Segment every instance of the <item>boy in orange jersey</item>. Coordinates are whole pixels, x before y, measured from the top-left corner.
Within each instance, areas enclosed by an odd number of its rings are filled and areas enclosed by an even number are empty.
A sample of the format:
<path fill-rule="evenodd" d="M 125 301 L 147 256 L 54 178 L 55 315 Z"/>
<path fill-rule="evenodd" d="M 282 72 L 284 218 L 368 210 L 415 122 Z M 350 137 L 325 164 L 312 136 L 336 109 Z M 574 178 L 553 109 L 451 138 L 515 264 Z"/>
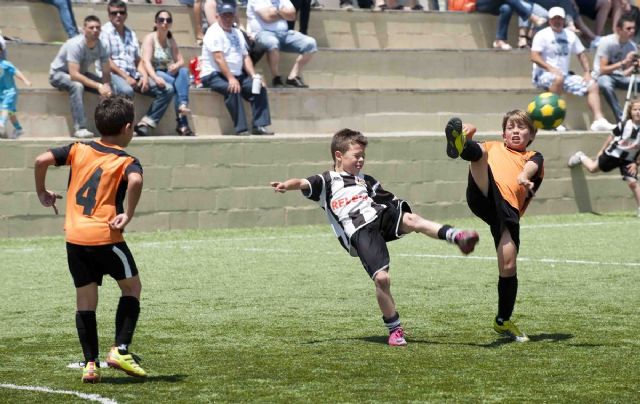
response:
<path fill-rule="evenodd" d="M 536 136 L 536 129 L 526 112 L 518 110 L 506 112 L 502 123 L 503 141 L 487 141 L 481 143 L 471 140 L 475 129 L 472 125 L 463 124 L 459 118 L 452 118 L 448 123 L 445 130 L 447 141 L 447 155 L 452 158 L 460 157 L 470 162 L 467 192 L 467 203 L 472 212 L 488 224 L 494 239 L 497 254 L 499 271 L 498 290 L 498 313 L 494 322 L 495 331 L 518 342 L 525 342 L 530 339 L 510 320 L 516 299 L 518 285 L 516 260 L 519 249 L 519 221 L 535 193 L 541 185 L 544 173 L 543 164 L 543 157 L 539 152 L 526 150 Z"/>
<path fill-rule="evenodd" d="M 108 365 L 122 370 L 131 376 L 146 377 L 146 372 L 139 366 L 137 357 L 128 351 L 139 315 L 141 284 L 133 257 L 123 238 L 123 230 L 132 218 L 141 195 L 143 181 L 141 165 L 137 159 L 127 154 L 124 149 L 131 141 L 133 134 L 134 107 L 131 100 L 121 97 L 101 98 L 95 112 L 95 124 L 101 135 L 101 140 L 84 143 L 77 142 L 66 146 L 53 148 L 38 156 L 35 161 L 35 180 L 38 197 L 43 206 L 52 207 L 57 215 L 56 200 L 62 196 L 46 189 L 45 182 L 48 166 L 71 165 L 66 208 L 65 227 L 68 264 L 76 289 L 77 308 L 76 325 L 85 360 L 82 382 L 95 383 L 100 382 L 99 355 L 96 311 L 98 300 L 98 288 L 101 284 L 103 275 L 108 274 L 117 281 L 122 293 L 117 309 L 115 345 L 106 357 Z M 128 196 L 124 205 L 125 192 Z"/>

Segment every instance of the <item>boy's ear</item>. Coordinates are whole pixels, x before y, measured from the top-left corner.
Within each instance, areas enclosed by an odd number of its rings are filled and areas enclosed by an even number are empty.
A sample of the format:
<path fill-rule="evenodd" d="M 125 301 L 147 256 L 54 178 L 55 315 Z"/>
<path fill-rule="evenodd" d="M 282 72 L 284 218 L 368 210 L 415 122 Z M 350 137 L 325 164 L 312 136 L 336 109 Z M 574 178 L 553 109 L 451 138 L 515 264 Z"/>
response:
<path fill-rule="evenodd" d="M 335 151 L 335 155 L 334 156 L 336 161 L 340 159 L 341 161 L 342 157 L 342 153 L 339 151 Z"/>
<path fill-rule="evenodd" d="M 121 130 L 121 133 L 130 133 L 128 132 L 133 131 L 133 124 L 131 123 L 126 123 Z"/>

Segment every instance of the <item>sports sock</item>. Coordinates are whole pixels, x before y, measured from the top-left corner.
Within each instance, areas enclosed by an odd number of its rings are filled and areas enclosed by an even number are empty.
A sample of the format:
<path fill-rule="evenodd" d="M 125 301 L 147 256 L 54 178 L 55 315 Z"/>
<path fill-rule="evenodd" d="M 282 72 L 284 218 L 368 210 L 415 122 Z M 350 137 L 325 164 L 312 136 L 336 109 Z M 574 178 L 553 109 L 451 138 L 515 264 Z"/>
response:
<path fill-rule="evenodd" d="M 99 350 L 96 316 L 95 311 L 76 311 L 76 326 L 81 346 L 83 351 L 85 362 L 94 361 L 98 362 Z"/>
<path fill-rule="evenodd" d="M 450 243 L 455 244 L 455 237 L 459 230 L 449 225 L 445 224 L 438 231 L 438 238 L 442 240 L 445 240 Z"/>
<path fill-rule="evenodd" d="M 394 316 L 388 319 L 383 316 L 382 318 L 385 325 L 388 329 L 390 333 L 397 329 L 401 327 L 401 324 L 399 314 L 396 312 Z"/>
<path fill-rule="evenodd" d="M 116 313 L 116 331 L 115 342 L 118 347 L 121 354 L 124 354 L 128 353 L 128 347 L 131 343 L 140 311 L 140 306 L 139 301 L 136 297 L 130 296 L 122 296 L 119 301 L 118 307 Z"/>
<path fill-rule="evenodd" d="M 13 126 L 16 130 L 20 130 L 23 129 L 19 121 L 16 120 L 15 122 L 12 121 Z"/>
<path fill-rule="evenodd" d="M 499 277 L 498 288 L 498 314 L 497 318 L 499 324 L 503 321 L 509 320 L 512 314 L 515 304 L 517 293 L 518 284 L 517 275 L 510 277 Z"/>
<path fill-rule="evenodd" d="M 470 161 L 477 161 L 481 159 L 483 154 L 482 150 L 480 146 L 477 141 L 471 140 L 467 140 L 464 148 L 460 156 L 463 160 Z"/>

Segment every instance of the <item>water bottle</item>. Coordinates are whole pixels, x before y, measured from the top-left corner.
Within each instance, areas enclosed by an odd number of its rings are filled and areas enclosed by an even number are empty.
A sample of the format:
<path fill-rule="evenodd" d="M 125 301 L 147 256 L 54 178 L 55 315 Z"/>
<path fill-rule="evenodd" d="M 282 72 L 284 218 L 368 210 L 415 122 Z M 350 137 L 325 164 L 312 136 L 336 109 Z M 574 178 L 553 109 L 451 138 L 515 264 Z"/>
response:
<path fill-rule="evenodd" d="M 252 88 L 252 94 L 260 94 L 261 90 L 262 83 L 261 82 L 261 77 L 259 74 L 255 74 L 253 77 Z"/>

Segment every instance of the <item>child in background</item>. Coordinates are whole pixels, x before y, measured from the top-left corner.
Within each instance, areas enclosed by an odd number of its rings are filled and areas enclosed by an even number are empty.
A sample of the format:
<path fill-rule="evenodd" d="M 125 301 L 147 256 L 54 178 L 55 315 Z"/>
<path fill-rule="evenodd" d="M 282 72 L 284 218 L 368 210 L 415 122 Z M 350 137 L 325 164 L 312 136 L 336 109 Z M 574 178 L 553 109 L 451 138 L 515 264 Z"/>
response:
<path fill-rule="evenodd" d="M 578 151 L 570 157 L 568 164 L 570 168 L 582 165 L 592 174 L 600 171 L 608 172 L 618 167 L 622 178 L 626 182 L 635 198 L 637 207 L 637 216 L 640 217 L 640 188 L 638 184 L 637 175 L 640 153 L 640 137 L 638 133 L 640 129 L 640 99 L 635 99 L 629 105 L 627 118 L 618 123 L 606 140 L 594 159 L 589 158 L 584 152 Z"/>
<path fill-rule="evenodd" d="M 31 83 L 12 63 L 0 56 L 0 138 L 10 138 L 15 139 L 22 135 L 24 131 L 18 120 L 16 114 L 17 106 L 18 92 L 14 78 L 14 76 L 21 80 L 26 86 L 30 87 Z M 6 43 L 0 34 L 0 55 L 6 55 Z M 14 128 L 13 135 L 8 135 L 7 121 L 10 120 Z"/>
<path fill-rule="evenodd" d="M 382 314 L 382 319 L 389 332 L 388 344 L 392 346 L 406 346 L 404 333 L 390 288 L 389 266 L 391 261 L 386 243 L 398 239 L 408 233 L 416 232 L 457 245 L 463 254 L 471 253 L 479 239 L 477 232 L 468 230 L 460 230 L 448 225 L 443 225 L 427 220 L 412 212 L 407 202 L 397 198 L 381 186 L 373 177 L 361 173 L 365 159 L 365 149 L 368 143 L 367 138 L 359 132 L 349 129 L 342 129 L 333 136 L 331 149 L 334 165 L 331 170 L 303 179 L 292 178 L 283 182 L 270 182 L 276 192 L 284 193 L 289 190 L 301 190 L 304 196 L 320 204 L 341 244 L 352 256 L 358 256 L 367 273 L 374 282 L 377 301 Z"/>

